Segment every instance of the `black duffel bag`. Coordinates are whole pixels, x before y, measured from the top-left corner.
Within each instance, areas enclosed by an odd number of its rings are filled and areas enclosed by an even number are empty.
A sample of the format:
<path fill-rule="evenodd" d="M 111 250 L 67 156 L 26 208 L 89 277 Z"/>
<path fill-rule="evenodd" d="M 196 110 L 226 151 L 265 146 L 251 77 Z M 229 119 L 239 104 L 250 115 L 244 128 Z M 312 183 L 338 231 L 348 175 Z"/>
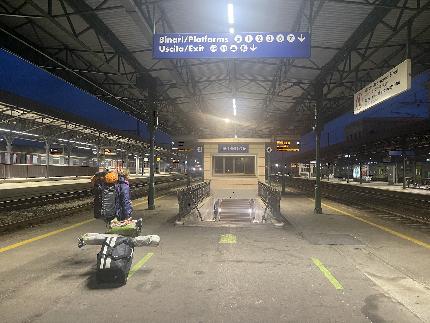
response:
<path fill-rule="evenodd" d="M 109 237 L 111 238 L 106 238 L 99 253 L 97 255 L 97 272 L 96 277 L 98 282 L 102 282 L 124 284 L 127 282 L 127 278 L 131 267 L 134 251 L 131 238 L 125 237 Z"/>

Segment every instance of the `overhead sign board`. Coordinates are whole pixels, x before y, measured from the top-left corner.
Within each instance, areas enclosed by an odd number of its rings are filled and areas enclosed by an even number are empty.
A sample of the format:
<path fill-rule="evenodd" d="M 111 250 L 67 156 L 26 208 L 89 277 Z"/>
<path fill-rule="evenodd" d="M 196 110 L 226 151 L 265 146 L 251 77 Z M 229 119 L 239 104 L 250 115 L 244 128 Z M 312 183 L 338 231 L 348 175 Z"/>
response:
<path fill-rule="evenodd" d="M 411 87 L 411 60 L 408 59 L 403 62 L 358 92 L 354 96 L 354 114 L 357 114 L 366 110 L 384 101 L 400 94 L 410 89 Z"/>
<path fill-rule="evenodd" d="M 389 156 L 415 156 L 415 152 L 411 150 L 404 151 L 400 150 L 391 150 L 393 151 L 389 151 Z"/>
<path fill-rule="evenodd" d="M 153 58 L 158 59 L 207 59 L 214 58 L 218 59 L 225 58 L 307 58 L 311 57 L 311 48 L 310 33 L 306 32 L 295 32 L 291 33 L 281 32 L 244 32 L 235 34 L 227 33 L 183 33 L 155 34 L 153 38 Z"/>
<path fill-rule="evenodd" d="M 51 147 L 49 153 L 52 155 L 59 155 L 63 154 L 63 148 L 59 147 L 53 147 L 52 149 Z"/>
<path fill-rule="evenodd" d="M 218 152 L 221 153 L 248 153 L 249 151 L 249 145 L 247 144 L 219 144 L 218 147 Z"/>
<path fill-rule="evenodd" d="M 299 152 L 300 150 L 299 146 L 297 143 L 297 141 L 281 140 L 277 140 L 276 143 L 276 147 L 277 151 L 286 152 Z"/>
<path fill-rule="evenodd" d="M 103 148 L 102 149 L 102 154 L 108 156 L 113 156 L 117 154 L 116 150 L 113 148 L 109 148 L 105 147 Z"/>

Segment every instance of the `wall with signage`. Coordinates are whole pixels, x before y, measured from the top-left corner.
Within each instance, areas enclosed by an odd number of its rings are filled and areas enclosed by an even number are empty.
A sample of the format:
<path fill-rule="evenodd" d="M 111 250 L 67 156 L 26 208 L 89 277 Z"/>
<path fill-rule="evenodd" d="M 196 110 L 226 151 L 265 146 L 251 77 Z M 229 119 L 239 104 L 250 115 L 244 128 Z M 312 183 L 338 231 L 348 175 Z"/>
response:
<path fill-rule="evenodd" d="M 238 192 L 248 192 L 246 196 L 242 196 L 239 198 L 251 198 L 256 195 L 258 180 L 265 182 L 265 169 L 266 143 L 270 143 L 270 139 L 248 139 L 222 138 L 220 139 L 211 139 L 199 140 L 203 145 L 204 158 L 203 158 L 204 180 L 211 180 L 211 187 L 214 191 L 219 193 L 218 197 L 223 198 L 227 197 L 238 198 Z"/>

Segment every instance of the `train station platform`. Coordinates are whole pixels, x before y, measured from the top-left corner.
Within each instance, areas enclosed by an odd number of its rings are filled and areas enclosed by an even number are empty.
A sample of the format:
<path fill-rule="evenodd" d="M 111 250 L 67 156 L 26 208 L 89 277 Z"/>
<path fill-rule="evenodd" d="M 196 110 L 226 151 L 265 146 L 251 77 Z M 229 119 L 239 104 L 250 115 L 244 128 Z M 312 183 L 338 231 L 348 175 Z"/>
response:
<path fill-rule="evenodd" d="M 359 186 L 373 188 L 397 192 L 406 192 L 416 194 L 430 195 L 430 189 L 419 188 L 411 187 L 407 187 L 403 189 L 403 183 L 396 183 L 391 185 L 386 182 L 375 181 L 369 182 L 364 182 L 361 184 L 357 181 L 350 180 L 349 183 L 345 180 L 333 179 L 328 180 L 323 178 L 323 182 L 331 183 L 335 183 L 349 185 L 357 185 Z"/>
<path fill-rule="evenodd" d="M 77 249 L 77 237 L 84 233 L 103 231 L 104 224 L 93 219 L 88 211 L 47 224 L 0 236 L 0 283 L 0 308 L 3 322 L 59 322 L 74 322 L 78 319 L 89 322 L 133 321 L 165 322 L 429 322 L 430 284 L 430 273 L 427 260 L 430 247 L 430 237 L 427 233 L 384 220 L 364 211 L 333 202 L 323 204 L 324 215 L 313 215 L 313 201 L 300 193 L 291 190 L 282 198 L 281 211 L 288 221 L 282 228 L 267 224 L 230 225 L 231 215 L 217 224 L 195 226 L 173 225 L 178 209 L 176 195 L 170 194 L 158 197 L 155 211 L 145 210 L 146 199 L 134 200 L 135 216 L 144 218 L 143 234 L 159 234 L 162 242 L 158 248 L 136 248 L 131 272 L 127 285 L 120 287 L 98 285 L 94 278 L 98 247 L 89 246 Z"/>
<path fill-rule="evenodd" d="M 46 178 L 18 179 L 4 179 L 0 180 L 0 190 L 16 189 L 32 187 L 43 187 L 64 185 L 83 184 L 89 183 L 91 176 L 74 176 L 72 177 Z M 149 174 L 144 174 L 142 175 L 131 175 L 129 179 L 134 180 L 145 179 L 149 177 Z M 168 176 L 172 174 L 166 173 L 161 173 L 159 174 L 155 174 L 156 177 L 163 176 Z"/>
<path fill-rule="evenodd" d="M 92 186 L 90 180 L 91 177 L 85 176 L 84 177 L 49 179 L 34 181 L 15 181 L 17 180 L 7 181 L 7 180 L 0 182 L 0 203 L 14 199 L 25 199 L 37 197 L 42 195 L 59 194 L 77 191 L 89 190 Z M 130 176 L 130 185 L 136 184 L 137 185 L 144 184 L 150 176 L 145 174 L 146 175 L 134 176 Z M 174 176 L 175 174 L 162 173 L 164 174 L 155 174 L 156 178 L 165 178 Z"/>

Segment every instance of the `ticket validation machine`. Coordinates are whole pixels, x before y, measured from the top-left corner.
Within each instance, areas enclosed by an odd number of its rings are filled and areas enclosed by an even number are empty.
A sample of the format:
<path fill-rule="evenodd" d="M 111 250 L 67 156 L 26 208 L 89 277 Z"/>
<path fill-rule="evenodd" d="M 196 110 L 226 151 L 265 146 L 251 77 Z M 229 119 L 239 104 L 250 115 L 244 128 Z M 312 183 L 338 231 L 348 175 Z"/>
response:
<path fill-rule="evenodd" d="M 270 143 L 270 139 L 250 138 L 220 138 L 216 139 L 200 139 L 199 142 L 203 144 L 203 157 L 204 180 L 211 180 L 211 192 L 214 198 L 227 199 L 251 199 L 257 197 L 257 185 L 258 181 L 265 182 L 265 152 L 266 144 Z"/>

